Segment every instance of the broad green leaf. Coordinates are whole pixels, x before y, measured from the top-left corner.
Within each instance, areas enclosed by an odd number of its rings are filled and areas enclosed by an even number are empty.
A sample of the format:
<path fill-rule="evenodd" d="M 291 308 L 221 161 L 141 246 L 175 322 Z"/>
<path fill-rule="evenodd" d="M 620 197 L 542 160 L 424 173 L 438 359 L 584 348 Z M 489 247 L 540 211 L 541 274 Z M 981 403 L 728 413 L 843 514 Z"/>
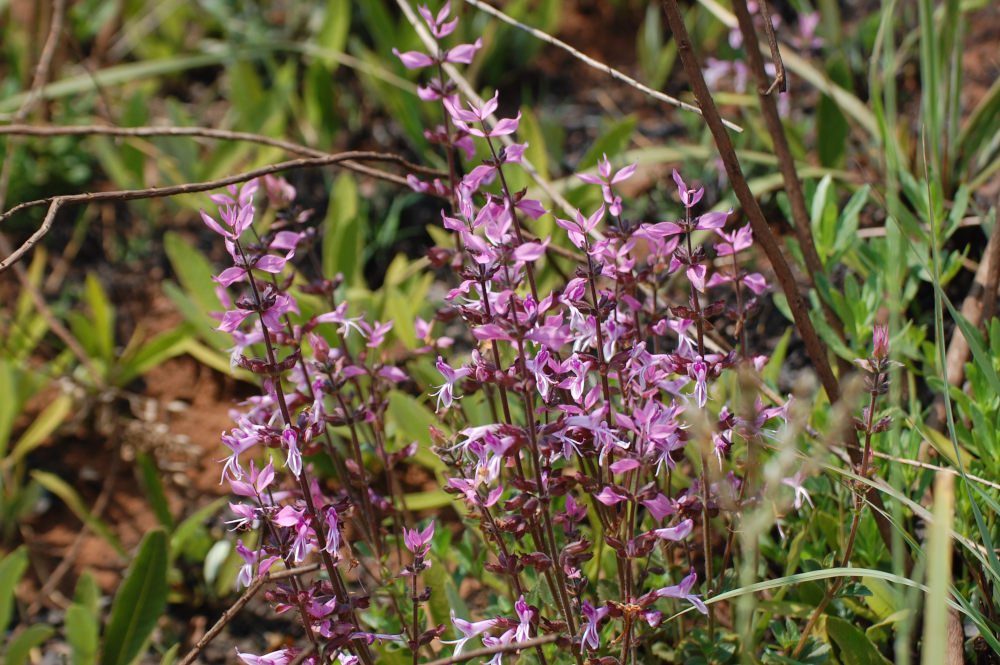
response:
<path fill-rule="evenodd" d="M 54 474 L 39 470 L 32 470 L 31 475 L 37 482 L 61 499 L 79 519 L 87 524 L 91 529 L 105 540 L 122 556 L 126 556 L 126 552 L 118 540 L 103 521 L 92 513 L 85 505 L 78 493 L 65 481 Z"/>
<path fill-rule="evenodd" d="M 141 482 L 149 503 L 160 524 L 169 531 L 174 528 L 174 522 L 156 464 L 150 456 L 141 450 L 137 455 L 136 460 L 139 466 Z"/>
<path fill-rule="evenodd" d="M 841 165 L 846 151 L 846 141 L 849 131 L 849 126 L 844 115 L 835 101 L 827 95 L 822 95 L 818 104 L 816 117 L 817 135 L 817 151 L 821 165 L 829 167 L 836 167 Z M 845 87 L 850 84 L 851 74 L 845 58 L 841 56 L 836 56 L 825 62 L 825 68 L 832 81 L 841 86 Z"/>
<path fill-rule="evenodd" d="M 21 546 L 0 560 L 0 633 L 5 632 L 13 613 L 14 592 L 28 565 L 28 554 L 25 546 Z"/>
<path fill-rule="evenodd" d="M 830 639 L 839 647 L 841 660 L 844 665 L 889 665 L 889 661 L 882 655 L 861 630 L 849 622 L 834 616 L 825 615 L 825 630 Z"/>
<path fill-rule="evenodd" d="M 72 650 L 72 661 L 74 665 L 94 665 L 97 659 L 99 636 L 98 614 L 80 604 L 73 603 L 67 610 L 65 618 L 65 624 L 66 636 Z"/>
<path fill-rule="evenodd" d="M 7 643 L 4 655 L 4 665 L 23 665 L 28 659 L 31 650 L 39 646 L 56 633 L 55 628 L 46 624 L 35 624 L 17 634 Z"/>
<path fill-rule="evenodd" d="M 397 431 L 397 440 L 404 446 L 415 440 L 420 444 L 414 457 L 417 462 L 438 474 L 443 472 L 446 468 L 440 458 L 430 450 L 432 443 L 429 427 L 434 426 L 447 433 L 448 429 L 429 409 L 418 402 L 413 396 L 394 390 L 389 393 L 388 417 Z"/>
<path fill-rule="evenodd" d="M 432 566 L 421 573 L 424 585 L 431 587 L 431 596 L 428 602 L 432 621 L 434 625 L 443 624 L 447 626 L 450 625 L 450 604 L 445 589 L 450 577 L 444 562 L 435 557 Z"/>
<path fill-rule="evenodd" d="M 862 578 L 862 583 L 871 591 L 871 595 L 865 597 L 864 602 L 882 621 L 895 613 L 897 609 L 893 590 L 885 581 L 872 578 Z"/>
<path fill-rule="evenodd" d="M 408 510 L 417 512 L 421 511 L 439 509 L 447 506 L 452 505 L 458 508 L 458 502 L 454 496 L 449 494 L 442 489 L 410 493 L 405 495 L 406 506 Z"/>
<path fill-rule="evenodd" d="M 35 419 L 24 433 L 18 440 L 9 456 L 3 459 L 0 468 L 8 468 L 16 464 L 27 454 L 44 443 L 67 418 L 74 404 L 73 398 L 65 393 L 55 398 Z"/>
<path fill-rule="evenodd" d="M 110 619 L 104 642 L 103 665 L 127 665 L 140 655 L 166 606 L 167 592 L 167 563 L 168 549 L 166 532 L 161 528 L 157 528 L 144 536 L 132 565 L 113 602 Z"/>

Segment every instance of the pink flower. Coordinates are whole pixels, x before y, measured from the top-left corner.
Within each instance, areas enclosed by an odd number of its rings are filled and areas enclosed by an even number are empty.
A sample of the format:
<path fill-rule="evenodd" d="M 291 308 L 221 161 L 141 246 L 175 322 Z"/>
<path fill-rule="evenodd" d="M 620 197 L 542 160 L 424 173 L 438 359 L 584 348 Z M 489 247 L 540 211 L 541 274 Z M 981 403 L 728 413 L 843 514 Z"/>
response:
<path fill-rule="evenodd" d="M 588 183 L 601 185 L 604 200 L 609 206 L 611 214 L 617 216 L 621 214 L 621 198 L 613 196 L 611 185 L 624 181 L 633 175 L 637 167 L 637 162 L 621 169 L 612 176 L 610 162 L 605 153 L 598 163 L 598 174 L 579 173 L 575 175 L 581 180 Z"/>
<path fill-rule="evenodd" d="M 430 523 L 422 532 L 414 529 L 403 528 L 403 536 L 404 544 L 408 550 L 412 552 L 416 557 L 421 558 L 425 557 L 430 548 L 430 542 L 433 537 L 435 528 L 435 523 L 432 519 Z"/>
<path fill-rule="evenodd" d="M 470 374 L 472 370 L 466 367 L 462 367 L 454 369 L 444 361 L 442 357 L 438 356 L 436 366 L 438 370 L 445 378 L 445 383 L 439 386 L 437 391 L 431 394 L 437 397 L 437 404 L 436 411 L 440 411 L 442 403 L 446 409 L 451 406 L 453 399 L 457 399 L 453 396 L 453 387 L 454 383 L 462 379 Z"/>

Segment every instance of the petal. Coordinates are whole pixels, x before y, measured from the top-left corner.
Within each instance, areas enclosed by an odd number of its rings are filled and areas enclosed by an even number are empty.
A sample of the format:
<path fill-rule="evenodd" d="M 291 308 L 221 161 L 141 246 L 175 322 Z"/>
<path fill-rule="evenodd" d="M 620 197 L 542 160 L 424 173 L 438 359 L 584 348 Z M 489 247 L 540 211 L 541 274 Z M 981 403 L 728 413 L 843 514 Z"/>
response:
<path fill-rule="evenodd" d="M 424 53 L 416 51 L 412 51 L 401 53 L 395 47 L 392 52 L 401 60 L 403 65 L 410 70 L 429 66 L 434 64 L 434 60 L 428 55 Z"/>

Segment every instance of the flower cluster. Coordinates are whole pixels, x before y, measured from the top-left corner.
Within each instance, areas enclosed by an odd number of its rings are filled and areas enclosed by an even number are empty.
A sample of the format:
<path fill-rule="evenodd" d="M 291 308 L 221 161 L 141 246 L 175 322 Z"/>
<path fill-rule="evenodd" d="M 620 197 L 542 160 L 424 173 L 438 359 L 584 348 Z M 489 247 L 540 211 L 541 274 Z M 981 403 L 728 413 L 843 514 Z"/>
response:
<path fill-rule="evenodd" d="M 725 372 L 760 370 L 767 358 L 748 355 L 744 329 L 767 282 L 738 262 L 754 241 L 749 226 L 727 230 L 729 212 L 697 212 L 705 193 L 673 172 L 682 216 L 674 220 L 633 220 L 617 187 L 636 173 L 636 163 L 614 168 L 606 155 L 579 180 L 600 188 L 600 206 L 551 213 L 564 238 L 539 237 L 531 228 L 547 211 L 543 203 L 508 187 L 510 169 L 519 168 L 528 145 L 511 141 L 522 116 L 492 120 L 500 101 L 497 93 L 485 102 L 461 100 L 440 65 L 470 62 L 482 41 L 425 52 L 395 53 L 406 68 L 436 70 L 419 97 L 440 104 L 444 122 L 427 136 L 444 147 L 451 167 L 447 184 L 408 179 L 412 187 L 451 203 L 441 210 L 442 225 L 458 236 L 455 245 L 431 250 L 432 265 L 454 267 L 453 287 L 431 321 L 416 321 L 420 347 L 392 353 L 394 321 L 371 321 L 341 296 L 340 280 L 295 275 L 295 261 L 309 252 L 314 235 L 302 214 L 284 214 L 263 234 L 256 233 L 255 182 L 214 197 L 219 219 L 202 212 L 206 225 L 222 237 L 233 263 L 216 278 L 222 312 L 218 329 L 233 334 L 232 363 L 259 375 L 263 391 L 246 401 L 222 441 L 230 452 L 222 473 L 234 493 L 232 528 L 245 533 L 239 544 L 242 586 L 273 570 L 319 561 L 325 574 L 289 576 L 267 591 L 278 612 L 296 612 L 314 649 L 305 662 L 374 663 L 379 649 L 409 649 L 414 659 L 452 643 L 457 656 L 473 638 L 495 649 L 489 662 L 497 664 L 533 637 L 552 634 L 568 649 L 552 653 L 535 646 L 538 659 L 613 662 L 611 632 L 633 658 L 644 631 L 663 630 L 665 616 L 690 607 L 706 615 L 706 597 L 717 589 L 710 562 L 692 560 L 696 532 L 705 540 L 733 505 L 753 501 L 760 487 L 748 487 L 733 458 L 772 433 L 765 424 L 785 413 L 758 400 L 751 411 L 732 410 L 712 389 Z M 511 589 L 506 609 L 479 620 L 452 615 L 450 625 L 429 625 L 422 606 L 439 590 L 417 586 L 433 563 L 432 542 L 446 525 L 432 521 L 418 528 L 392 469 L 416 451 L 416 444 L 390 452 L 387 402 L 392 389 L 426 396 L 447 428 L 430 428 L 450 491 L 491 552 L 482 565 Z M 452 339 L 434 335 L 435 322 L 459 320 L 468 327 L 468 355 L 453 354 Z M 437 12 L 419 8 L 432 36 L 443 41 L 457 28 L 447 3 Z M 270 207 L 288 208 L 295 199 L 294 187 L 273 178 L 265 183 Z M 303 653 L 287 649 L 262 656 L 238 654 L 248 664 L 289 662 Z M 389 633 L 364 617 L 373 605 L 394 616 Z M 417 368 L 436 368 L 442 381 L 423 386 Z M 471 416 L 462 405 L 474 397 L 492 417 Z M 555 245 L 576 264 L 567 269 L 552 256 Z M 460 152 L 470 161 L 463 177 L 453 160 Z M 712 249 L 702 244 L 705 235 L 721 239 Z"/>

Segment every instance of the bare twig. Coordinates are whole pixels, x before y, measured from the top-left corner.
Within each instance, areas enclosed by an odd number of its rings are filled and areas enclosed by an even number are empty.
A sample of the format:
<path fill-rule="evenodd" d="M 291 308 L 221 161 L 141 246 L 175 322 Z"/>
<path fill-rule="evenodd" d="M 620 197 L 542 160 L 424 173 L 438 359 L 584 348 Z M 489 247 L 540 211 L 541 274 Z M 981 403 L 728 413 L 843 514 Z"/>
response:
<path fill-rule="evenodd" d="M 749 67 L 754 77 L 762 112 L 768 132 L 771 137 L 785 189 L 788 196 L 796 234 L 807 269 L 806 273 L 811 287 L 815 289 L 815 275 L 825 273 L 822 262 L 817 252 L 811 228 L 810 218 L 801 184 L 796 171 L 795 162 L 778 112 L 776 99 L 771 93 L 775 84 L 768 85 L 768 77 L 760 50 L 749 46 L 746 50 Z M 745 44 L 752 45 L 758 41 L 749 11 L 747 0 L 737 0 L 733 6 Z M 820 299 L 826 321 L 841 339 L 845 339 L 842 323 L 825 300 Z M 784 91 L 784 70 L 772 28 L 767 31 L 768 41 L 771 46 L 772 58 L 779 69 L 782 91 Z M 765 13 L 765 26 L 771 25 L 766 0 L 762 0 L 760 5 Z M 845 361 L 838 359 L 842 375 L 849 369 Z"/>
<path fill-rule="evenodd" d="M 103 201 L 121 201 L 156 198 L 207 191 L 246 181 L 269 174 L 297 169 L 324 166 L 334 164 L 357 170 L 365 165 L 356 164 L 355 160 L 385 161 L 408 164 L 405 160 L 395 155 L 374 152 L 353 151 L 319 157 L 297 159 L 274 164 L 231 176 L 210 181 L 136 190 L 120 190 L 55 196 L 19 204 L 0 215 L 0 224 L 18 212 L 33 207 L 48 205 L 49 209 L 40 228 L 15 250 L 0 262 L 0 274 L 7 270 L 29 252 L 51 228 L 57 212 L 62 206 Z M 385 172 L 384 176 L 391 176 L 405 184 L 405 179 Z"/>
<path fill-rule="evenodd" d="M 697 107 L 650 88 L 620 71 L 608 65 L 586 55 L 570 45 L 540 30 L 520 22 L 488 4 L 479 0 L 465 0 L 465 2 L 483 11 L 508 24 L 516 27 L 540 40 L 564 50 L 590 67 L 606 73 L 613 78 L 637 89 L 655 99 L 676 107 L 702 115 L 702 110 Z M 721 120 L 725 126 L 737 132 L 743 132 L 742 127 L 728 120 Z"/>
<path fill-rule="evenodd" d="M 787 83 L 785 70 L 778 45 L 772 20 L 767 2 L 767 0 L 761 0 L 759 4 L 764 20 L 764 27 L 776 72 L 774 80 L 763 94 L 770 95 L 776 90 L 783 93 L 787 91 Z M 751 40 L 745 43 L 753 43 Z"/>
<path fill-rule="evenodd" d="M 793 276 L 776 240 L 770 229 L 764 216 L 746 181 L 733 145 L 724 127 L 704 78 L 676 0 L 662 0 L 668 21 L 678 44 L 678 50 L 690 83 L 711 131 L 737 198 L 748 217 L 755 235 L 768 258 L 787 300 L 800 336 L 828 397 L 832 403 L 840 400 L 840 385 L 829 363 L 825 348 L 808 316 L 808 311 Z M 892 526 L 885 517 L 883 501 L 877 491 L 869 487 L 865 498 L 880 510 L 873 512 L 881 537 L 891 549 L 893 536 Z M 853 429 L 846 433 L 848 451 L 854 464 L 860 465 L 861 453 Z M 908 560 L 908 569 L 913 563 Z"/>
<path fill-rule="evenodd" d="M 320 564 L 316 563 L 266 574 L 258 577 L 251 583 L 240 597 L 227 609 L 220 618 L 186 655 L 179 665 L 191 665 L 205 648 L 223 629 L 235 616 L 256 594 L 263 586 L 271 582 L 312 572 L 320 568 Z"/>

